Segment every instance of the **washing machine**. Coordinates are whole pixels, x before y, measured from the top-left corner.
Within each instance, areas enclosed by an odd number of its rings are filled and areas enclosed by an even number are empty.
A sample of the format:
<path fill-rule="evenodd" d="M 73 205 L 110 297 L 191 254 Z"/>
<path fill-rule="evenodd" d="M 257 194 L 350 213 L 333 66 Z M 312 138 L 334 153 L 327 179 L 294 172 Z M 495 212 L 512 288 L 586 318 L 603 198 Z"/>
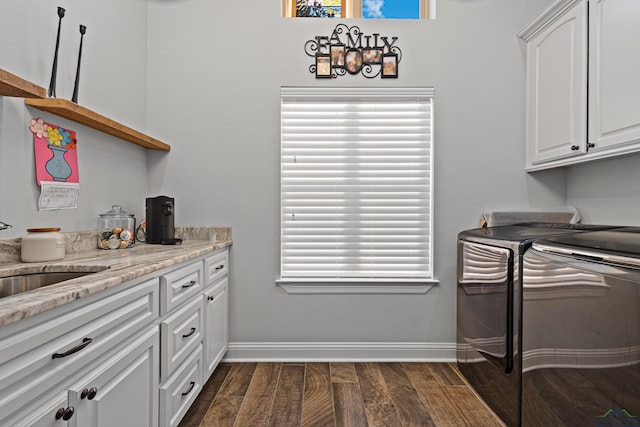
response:
<path fill-rule="evenodd" d="M 523 426 L 640 426 L 640 228 L 619 228 L 615 229 L 551 237 L 536 240 L 523 257 L 521 342 L 522 392 L 521 420 Z"/>

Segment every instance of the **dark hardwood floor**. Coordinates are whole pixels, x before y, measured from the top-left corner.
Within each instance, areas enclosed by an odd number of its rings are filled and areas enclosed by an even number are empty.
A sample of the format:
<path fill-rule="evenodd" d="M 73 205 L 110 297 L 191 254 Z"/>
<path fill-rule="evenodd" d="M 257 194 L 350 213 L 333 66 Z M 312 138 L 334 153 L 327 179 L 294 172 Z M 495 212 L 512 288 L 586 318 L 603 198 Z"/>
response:
<path fill-rule="evenodd" d="M 281 427 L 310 426 L 360 427 L 395 426 L 495 427 L 503 425 L 463 381 L 454 364 L 444 363 L 364 363 L 221 363 L 181 423 L 180 427 L 198 427 L 231 426 L 246 427 L 269 426 Z"/>

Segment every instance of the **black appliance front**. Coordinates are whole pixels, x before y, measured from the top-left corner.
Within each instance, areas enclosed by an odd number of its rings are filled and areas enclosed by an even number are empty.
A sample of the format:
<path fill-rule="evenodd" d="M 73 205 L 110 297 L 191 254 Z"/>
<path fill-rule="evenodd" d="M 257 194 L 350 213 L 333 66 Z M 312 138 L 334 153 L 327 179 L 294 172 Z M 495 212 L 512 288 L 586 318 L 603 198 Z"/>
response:
<path fill-rule="evenodd" d="M 472 349 L 480 353 L 491 363 L 505 373 L 510 373 L 513 368 L 513 341 L 508 338 L 513 336 L 512 325 L 513 310 L 512 306 L 514 257 L 512 249 L 462 241 L 458 242 L 458 257 L 461 261 L 461 267 L 458 273 L 459 308 L 462 313 L 466 313 L 467 317 L 459 322 L 459 331 L 465 339 L 468 350 Z"/>
<path fill-rule="evenodd" d="M 537 240 L 523 258 L 522 351 L 522 425 L 528 427 L 571 427 L 580 425 L 601 426 L 640 426 L 640 236 L 637 229 L 617 229 Z"/>
<path fill-rule="evenodd" d="M 155 244 L 167 244 L 173 242 L 175 239 L 174 214 L 174 199 L 166 196 L 160 196 L 146 199 L 146 243 Z"/>
<path fill-rule="evenodd" d="M 521 330 L 522 276 L 523 256 L 535 240 L 540 238 L 610 228 L 605 226 L 566 224 L 521 224 L 515 225 L 484 228 L 463 231 L 458 236 L 457 269 L 457 336 L 456 355 L 458 368 L 476 391 L 503 421 L 510 426 L 520 426 L 521 410 L 521 382 L 522 374 L 519 341 Z"/>
<path fill-rule="evenodd" d="M 517 425 L 519 416 L 518 404 L 519 400 L 519 361 L 516 353 L 518 320 L 513 313 L 519 309 L 513 305 L 518 299 L 513 296 L 517 289 L 513 284 L 519 275 L 513 273 L 519 268 L 518 247 L 503 247 L 481 243 L 458 240 L 457 330 L 457 340 L 456 355 L 460 371 L 472 385 L 476 391 L 508 425 Z"/>

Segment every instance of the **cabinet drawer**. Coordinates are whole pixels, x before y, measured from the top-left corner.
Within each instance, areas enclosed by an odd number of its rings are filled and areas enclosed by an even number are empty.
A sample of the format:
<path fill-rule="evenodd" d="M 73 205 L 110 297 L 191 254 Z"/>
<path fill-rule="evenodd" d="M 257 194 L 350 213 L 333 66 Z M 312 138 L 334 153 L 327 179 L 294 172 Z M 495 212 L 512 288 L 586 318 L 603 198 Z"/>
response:
<path fill-rule="evenodd" d="M 160 277 L 161 289 L 161 314 L 164 315 L 168 313 L 173 309 L 184 303 L 202 291 L 204 287 L 203 274 L 203 266 L 202 261 L 198 261 L 175 270 Z"/>
<path fill-rule="evenodd" d="M 158 318 L 159 295 L 157 279 L 152 279 L 58 317 L 49 320 L 24 331 L 3 339 L 0 343 L 0 419 L 26 404 L 34 397 L 56 385 L 64 382 L 73 374 L 80 371 L 90 362 L 97 359 Z"/>
<path fill-rule="evenodd" d="M 228 273 L 228 249 L 223 249 L 204 259 L 204 263 L 205 269 L 205 276 L 207 280 L 205 287 L 216 282 L 217 281 Z"/>
<path fill-rule="evenodd" d="M 182 363 L 188 356 L 201 342 L 203 335 L 203 328 L 202 301 L 201 296 L 197 295 L 190 303 L 181 308 L 161 322 L 161 343 L 162 349 L 161 356 L 161 381 L 166 380 L 181 362 Z"/>
<path fill-rule="evenodd" d="M 160 387 L 160 425 L 168 427 L 176 426 L 183 417 L 202 389 L 203 385 L 202 372 L 202 358 L 203 350 L 201 344 L 192 352 L 181 366 L 176 371 L 166 383 Z"/>

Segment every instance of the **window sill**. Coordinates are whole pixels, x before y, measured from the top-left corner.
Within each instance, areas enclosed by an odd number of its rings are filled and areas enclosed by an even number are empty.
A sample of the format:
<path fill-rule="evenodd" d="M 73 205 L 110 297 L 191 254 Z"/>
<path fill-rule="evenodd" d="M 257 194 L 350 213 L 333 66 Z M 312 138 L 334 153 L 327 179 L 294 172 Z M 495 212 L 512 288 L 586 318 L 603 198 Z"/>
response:
<path fill-rule="evenodd" d="M 276 285 L 280 287 L 288 294 L 304 294 L 308 295 L 317 294 L 407 294 L 422 295 L 427 293 L 431 288 L 440 282 L 435 279 L 327 279 L 315 278 L 311 279 L 299 278 L 290 278 L 284 279 L 280 278 L 276 280 Z"/>

